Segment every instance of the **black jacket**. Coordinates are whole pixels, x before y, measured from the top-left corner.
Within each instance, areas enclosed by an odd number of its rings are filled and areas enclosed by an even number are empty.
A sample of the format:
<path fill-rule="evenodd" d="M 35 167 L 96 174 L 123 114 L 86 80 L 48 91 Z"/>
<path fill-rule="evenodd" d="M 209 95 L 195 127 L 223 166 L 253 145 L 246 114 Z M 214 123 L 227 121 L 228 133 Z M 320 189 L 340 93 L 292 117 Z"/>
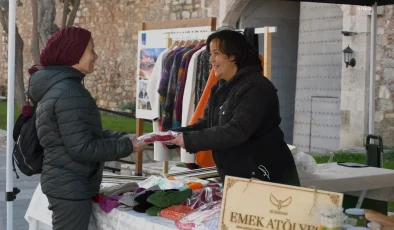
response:
<path fill-rule="evenodd" d="M 132 150 L 132 143 L 128 137 L 122 137 L 124 133 L 103 130 L 99 111 L 95 101 L 81 83 L 85 75 L 72 67 L 64 66 L 53 66 L 39 71 L 32 76 L 30 87 L 30 94 L 33 100 L 38 102 L 36 113 L 36 122 L 37 134 L 41 145 L 44 149 L 44 158 L 41 179 L 41 185 L 43 193 L 54 198 L 70 200 L 82 200 L 92 198 L 99 190 L 102 178 L 104 161 L 118 160 L 131 154 Z"/>
<path fill-rule="evenodd" d="M 251 66 L 240 69 L 230 81 L 220 80 L 211 90 L 211 96 L 205 111 L 204 117 L 195 124 L 186 128 L 187 131 L 183 133 L 186 151 L 193 153 L 204 150 L 211 150 L 219 173 L 222 179 L 227 175 L 245 178 L 253 177 L 270 182 L 294 185 L 300 184 L 293 157 L 284 140 L 284 135 L 279 126 L 281 120 L 279 112 L 279 102 L 275 87 L 271 82 L 261 74 L 261 66 Z"/>

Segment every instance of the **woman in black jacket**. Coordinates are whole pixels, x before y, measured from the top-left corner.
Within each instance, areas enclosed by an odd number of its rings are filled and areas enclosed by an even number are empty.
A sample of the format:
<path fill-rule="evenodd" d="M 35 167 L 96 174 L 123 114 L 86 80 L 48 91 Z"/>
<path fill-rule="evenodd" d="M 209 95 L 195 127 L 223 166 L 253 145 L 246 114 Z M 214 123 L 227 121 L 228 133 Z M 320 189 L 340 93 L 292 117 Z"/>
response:
<path fill-rule="evenodd" d="M 221 177 L 224 181 L 225 176 L 233 176 L 245 178 L 256 178 L 264 181 L 299 186 L 300 184 L 294 160 L 290 151 L 285 142 L 283 133 L 279 126 L 281 120 L 279 112 L 279 102 L 275 87 L 270 81 L 261 74 L 262 68 L 258 54 L 248 43 L 244 36 L 239 32 L 228 30 L 223 30 L 211 34 L 207 40 L 207 49 L 210 53 L 210 61 L 217 77 L 222 78 L 211 90 L 211 96 L 204 113 L 204 117 L 193 125 L 178 129 L 182 134 L 171 142 L 186 149 L 190 153 L 206 150 L 212 150 L 214 160 Z"/>

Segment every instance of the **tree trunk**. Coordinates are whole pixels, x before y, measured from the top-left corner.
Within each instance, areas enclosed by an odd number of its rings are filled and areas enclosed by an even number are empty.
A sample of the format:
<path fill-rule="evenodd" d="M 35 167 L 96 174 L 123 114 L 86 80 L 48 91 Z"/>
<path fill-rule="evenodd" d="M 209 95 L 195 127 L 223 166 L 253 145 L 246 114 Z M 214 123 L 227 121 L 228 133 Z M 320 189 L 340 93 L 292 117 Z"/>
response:
<path fill-rule="evenodd" d="M 46 44 L 50 36 L 52 36 L 58 29 L 59 31 L 59 27 L 54 23 L 56 15 L 56 4 L 55 0 L 42 0 L 38 1 L 38 30 L 40 42 L 40 49 L 42 49 Z"/>
<path fill-rule="evenodd" d="M 61 27 L 63 28 L 65 27 L 67 22 L 68 8 L 68 2 L 69 2 L 68 0 L 64 0 L 63 13 L 62 23 Z"/>
<path fill-rule="evenodd" d="M 23 76 L 25 71 L 23 64 L 23 53 L 24 43 L 20 35 L 17 26 L 16 31 L 16 36 L 15 40 L 16 44 L 15 57 L 15 68 L 16 66 L 15 73 L 15 96 L 18 106 L 19 110 L 23 106 L 26 100 L 24 84 L 24 78 Z"/>
<path fill-rule="evenodd" d="M 38 11 L 37 0 L 31 0 L 32 8 L 32 16 L 33 22 L 32 31 L 31 50 L 32 57 L 35 65 L 40 63 L 40 49 L 39 44 L 38 25 Z"/>
<path fill-rule="evenodd" d="M 80 0 L 74 0 L 73 8 L 71 13 L 70 14 L 69 19 L 67 25 L 69 27 L 73 26 L 76 16 L 78 10 L 80 5 Z"/>
<path fill-rule="evenodd" d="M 15 77 L 15 96 L 18 106 L 19 110 L 21 107 L 25 102 L 24 88 L 23 77 L 23 73 L 24 69 L 23 64 L 23 48 L 24 44 L 22 39 L 18 31 L 18 27 L 16 27 L 15 46 L 16 44 L 15 51 Z M 1 23 L 6 36 L 8 36 L 8 4 L 1 4 L 0 11 L 0 23 Z"/>

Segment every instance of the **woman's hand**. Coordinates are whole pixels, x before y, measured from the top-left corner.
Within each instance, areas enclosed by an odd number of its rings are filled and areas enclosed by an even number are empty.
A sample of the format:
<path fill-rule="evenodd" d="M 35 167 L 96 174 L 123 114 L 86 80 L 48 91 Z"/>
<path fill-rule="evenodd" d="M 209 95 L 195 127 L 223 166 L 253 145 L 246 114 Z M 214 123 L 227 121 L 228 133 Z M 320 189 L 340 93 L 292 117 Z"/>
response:
<path fill-rule="evenodd" d="M 183 135 L 181 132 L 176 138 L 170 141 L 168 141 L 172 144 L 177 145 L 183 148 L 185 148 L 184 142 Z"/>
<path fill-rule="evenodd" d="M 137 153 L 142 151 L 148 144 L 148 143 L 143 142 L 139 142 L 136 140 L 132 140 L 133 146 L 133 153 Z"/>

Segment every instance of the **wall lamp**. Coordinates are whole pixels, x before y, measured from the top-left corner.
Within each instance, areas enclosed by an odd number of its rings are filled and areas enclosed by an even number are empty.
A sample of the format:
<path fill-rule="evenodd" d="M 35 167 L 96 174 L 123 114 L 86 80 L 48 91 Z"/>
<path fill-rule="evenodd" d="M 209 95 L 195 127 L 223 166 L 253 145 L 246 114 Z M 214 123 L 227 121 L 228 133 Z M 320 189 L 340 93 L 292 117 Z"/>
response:
<path fill-rule="evenodd" d="M 356 65 L 356 61 L 352 56 L 354 52 L 349 46 L 347 48 L 343 50 L 344 56 L 344 62 L 346 63 L 346 67 L 347 69 L 349 65 L 353 67 Z"/>

